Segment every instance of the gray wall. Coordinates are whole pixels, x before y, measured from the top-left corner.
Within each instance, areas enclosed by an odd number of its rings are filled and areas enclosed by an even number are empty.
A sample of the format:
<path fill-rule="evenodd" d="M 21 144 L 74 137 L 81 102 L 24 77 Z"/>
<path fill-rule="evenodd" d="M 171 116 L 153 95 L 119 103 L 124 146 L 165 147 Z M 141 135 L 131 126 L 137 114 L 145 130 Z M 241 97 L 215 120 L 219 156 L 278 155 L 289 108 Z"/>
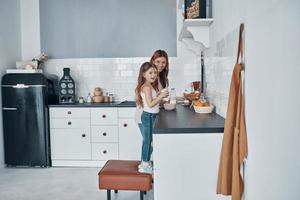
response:
<path fill-rule="evenodd" d="M 176 56 L 176 0 L 108 0 L 88 0 L 84 1 L 80 0 L 40 0 L 41 47 L 42 51 L 48 52 L 52 58 L 71 58 L 116 57 L 148 57 L 157 49 L 165 49 L 172 56 Z"/>
<path fill-rule="evenodd" d="M 21 59 L 21 46 L 20 23 L 20 0 L 0 0 L 0 73 L 1 77 L 5 73 L 5 69 L 15 67 L 15 62 Z M 2 112 L 0 112 L 0 168 L 4 167 L 4 158 L 3 139 L 2 116 Z M 1 109 L 2 111 L 2 103 L 0 97 Z"/>

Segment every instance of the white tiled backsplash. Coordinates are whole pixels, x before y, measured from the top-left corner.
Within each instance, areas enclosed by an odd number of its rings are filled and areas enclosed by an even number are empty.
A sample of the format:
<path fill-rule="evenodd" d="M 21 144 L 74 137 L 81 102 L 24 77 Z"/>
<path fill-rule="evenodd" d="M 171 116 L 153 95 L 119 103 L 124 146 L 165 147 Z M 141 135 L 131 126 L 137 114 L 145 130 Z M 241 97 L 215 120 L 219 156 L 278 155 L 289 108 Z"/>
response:
<path fill-rule="evenodd" d="M 88 93 L 93 94 L 93 89 L 96 87 L 100 87 L 106 92 L 115 94 L 115 100 L 119 101 L 126 100 L 134 100 L 134 90 L 136 86 L 139 69 L 142 63 L 150 60 L 150 58 L 142 57 L 137 58 L 108 58 L 86 59 L 50 59 L 45 63 L 44 72 L 52 74 L 57 74 L 61 79 L 63 72 L 63 68 L 68 66 L 71 70 L 71 77 L 75 80 L 77 89 L 77 98 L 81 96 L 87 97 Z M 169 75 L 170 83 L 170 87 L 175 87 L 178 96 L 182 95 L 185 88 L 189 82 L 200 79 L 200 66 L 196 62 L 196 58 L 185 62 L 177 58 L 170 58 L 170 70 Z"/>
<path fill-rule="evenodd" d="M 211 102 L 215 105 L 217 109 L 217 113 L 225 117 L 227 110 L 228 98 L 230 86 L 231 77 L 234 65 L 236 61 L 237 50 L 238 44 L 238 27 L 220 39 L 212 43 L 211 47 L 206 53 L 206 57 L 205 64 L 206 62 L 207 88 L 207 94 Z"/>
<path fill-rule="evenodd" d="M 63 68 L 68 66 L 71 70 L 71 75 L 76 82 L 77 92 L 77 98 L 81 96 L 86 98 L 89 93 L 93 94 L 94 87 L 100 87 L 106 92 L 115 94 L 115 101 L 134 100 L 134 91 L 136 84 L 139 68 L 142 63 L 151 60 L 147 57 L 139 57 L 137 58 L 104 58 L 82 59 L 51 59 L 46 62 L 44 69 L 46 73 L 56 74 L 60 77 L 62 77 Z M 205 52 L 205 60 L 207 80 L 207 94 L 210 100 L 216 107 L 219 114 L 225 117 L 226 113 L 231 76 L 236 57 L 238 33 L 238 28 L 217 41 L 212 43 L 211 48 Z M 200 80 L 201 71 L 200 64 L 200 57 L 192 56 L 185 58 L 170 57 L 169 72 L 170 87 L 175 87 L 177 96 L 182 96 L 184 89 L 189 86 L 189 83 L 196 80 Z"/>

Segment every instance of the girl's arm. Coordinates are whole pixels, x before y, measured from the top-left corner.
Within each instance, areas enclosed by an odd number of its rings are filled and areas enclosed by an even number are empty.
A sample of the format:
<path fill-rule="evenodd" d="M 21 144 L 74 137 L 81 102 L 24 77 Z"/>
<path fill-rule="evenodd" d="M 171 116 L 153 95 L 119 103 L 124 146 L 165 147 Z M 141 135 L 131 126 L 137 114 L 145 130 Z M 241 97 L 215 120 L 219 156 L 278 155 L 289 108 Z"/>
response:
<path fill-rule="evenodd" d="M 162 99 L 163 98 L 167 96 L 168 96 L 168 92 L 167 91 L 163 92 L 160 92 L 160 93 L 157 97 L 153 99 L 152 96 L 152 88 L 149 86 L 147 85 L 142 88 L 142 92 L 145 94 L 147 105 L 151 108 L 158 104 L 159 104 Z"/>

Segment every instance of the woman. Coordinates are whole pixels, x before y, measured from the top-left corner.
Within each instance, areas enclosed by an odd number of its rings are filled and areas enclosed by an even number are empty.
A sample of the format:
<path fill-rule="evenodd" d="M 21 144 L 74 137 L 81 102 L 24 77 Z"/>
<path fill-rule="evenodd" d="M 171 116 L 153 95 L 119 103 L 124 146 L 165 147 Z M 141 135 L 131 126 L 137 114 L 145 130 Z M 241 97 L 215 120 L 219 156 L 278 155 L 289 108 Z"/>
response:
<path fill-rule="evenodd" d="M 167 88 L 169 85 L 168 75 L 169 71 L 169 67 L 168 54 L 163 50 L 159 50 L 155 51 L 151 58 L 150 62 L 156 66 L 159 74 L 158 79 L 158 88 L 160 92 L 163 88 Z"/>

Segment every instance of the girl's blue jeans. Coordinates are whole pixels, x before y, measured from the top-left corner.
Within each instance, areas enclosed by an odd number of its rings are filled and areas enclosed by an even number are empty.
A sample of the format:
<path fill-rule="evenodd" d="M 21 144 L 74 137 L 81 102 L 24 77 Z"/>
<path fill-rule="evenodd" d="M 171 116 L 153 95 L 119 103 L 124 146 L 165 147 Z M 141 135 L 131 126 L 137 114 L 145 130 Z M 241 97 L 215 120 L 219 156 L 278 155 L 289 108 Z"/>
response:
<path fill-rule="evenodd" d="M 157 114 L 150 113 L 143 111 L 141 118 L 142 123 L 140 124 L 138 124 L 143 138 L 142 147 L 142 153 L 141 157 L 142 161 L 150 161 L 151 154 L 153 149 L 152 148 L 152 134 L 154 122 L 157 115 Z"/>

